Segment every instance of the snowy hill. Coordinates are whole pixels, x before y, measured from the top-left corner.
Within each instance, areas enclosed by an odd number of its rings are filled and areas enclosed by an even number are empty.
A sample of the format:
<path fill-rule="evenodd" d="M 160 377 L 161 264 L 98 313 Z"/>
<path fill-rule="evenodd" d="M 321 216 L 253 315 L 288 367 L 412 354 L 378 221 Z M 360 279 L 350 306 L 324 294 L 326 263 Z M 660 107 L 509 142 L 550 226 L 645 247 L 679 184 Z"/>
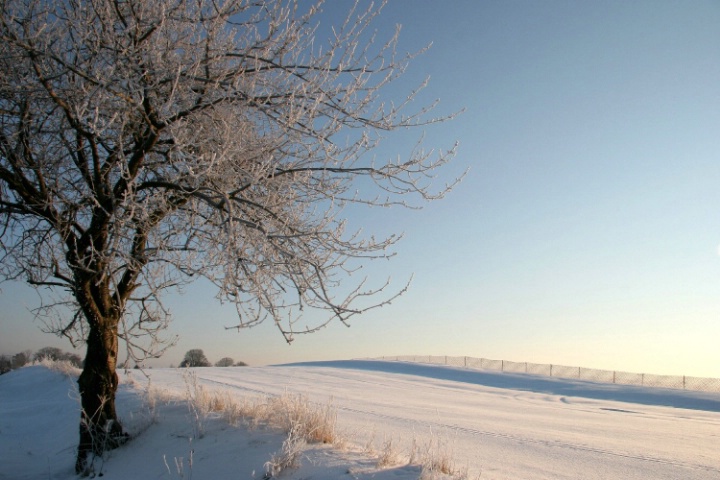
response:
<path fill-rule="evenodd" d="M 544 479 L 720 479 L 720 394 L 644 388 L 392 362 L 344 361 L 268 367 L 177 369 L 147 370 L 149 380 L 138 371 L 122 373 L 117 406 L 126 428 L 135 438 L 129 443 L 94 462 L 95 475 L 113 479 L 260 479 L 271 473 L 286 479 L 349 479 L 406 480 L 419 478 Z M 45 366 L 31 366 L 0 376 L 0 479 L 76 479 L 73 469 L 79 413 L 75 379 Z M 273 470 L 273 465 L 288 449 L 287 434 L 263 420 L 254 421 L 237 410 L 237 421 L 228 420 L 228 404 L 259 412 L 264 408 L 274 410 L 278 398 L 302 399 L 307 405 L 338 414 L 332 444 L 298 442 L 294 464 Z M 193 398 L 202 395 L 222 400 L 223 407 L 201 411 L 193 405 Z"/>

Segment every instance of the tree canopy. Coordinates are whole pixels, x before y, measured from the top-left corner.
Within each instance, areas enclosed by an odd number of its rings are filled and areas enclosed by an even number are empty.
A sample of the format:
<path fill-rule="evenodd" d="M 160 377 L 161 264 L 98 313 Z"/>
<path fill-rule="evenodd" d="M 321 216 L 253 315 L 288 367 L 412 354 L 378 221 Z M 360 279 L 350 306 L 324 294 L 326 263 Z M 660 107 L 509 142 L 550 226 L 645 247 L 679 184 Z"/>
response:
<path fill-rule="evenodd" d="M 205 355 L 202 349 L 190 349 L 185 355 L 183 360 L 180 364 L 180 368 L 193 367 L 208 367 L 212 365 Z"/>

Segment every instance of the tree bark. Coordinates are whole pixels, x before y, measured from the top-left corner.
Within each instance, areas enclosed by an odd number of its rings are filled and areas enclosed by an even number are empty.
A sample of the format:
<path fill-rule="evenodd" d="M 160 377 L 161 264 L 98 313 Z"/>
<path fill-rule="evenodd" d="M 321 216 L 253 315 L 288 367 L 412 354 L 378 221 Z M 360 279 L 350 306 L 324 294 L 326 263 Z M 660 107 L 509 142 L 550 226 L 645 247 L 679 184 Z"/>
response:
<path fill-rule="evenodd" d="M 87 342 L 87 351 L 83 370 L 78 381 L 81 399 L 80 437 L 76 465 L 76 473 L 91 473 L 90 454 L 99 455 L 124 443 L 128 438 L 117 418 L 115 406 L 115 396 L 118 386 L 118 377 L 116 372 L 118 348 L 118 322 L 115 318 L 91 324 Z"/>

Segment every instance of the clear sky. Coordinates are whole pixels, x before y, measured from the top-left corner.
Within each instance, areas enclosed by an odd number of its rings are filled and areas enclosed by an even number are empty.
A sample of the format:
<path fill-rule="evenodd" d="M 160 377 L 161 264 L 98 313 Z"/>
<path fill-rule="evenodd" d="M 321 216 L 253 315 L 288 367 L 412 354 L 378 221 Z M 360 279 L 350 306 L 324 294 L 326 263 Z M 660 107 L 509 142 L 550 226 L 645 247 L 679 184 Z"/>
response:
<path fill-rule="evenodd" d="M 439 112 L 467 109 L 453 122 L 427 129 L 426 145 L 447 148 L 457 139 L 461 144 L 455 165 L 441 174 L 445 180 L 470 166 L 468 177 L 445 199 L 417 211 L 373 209 L 351 219 L 354 225 L 383 232 L 393 228 L 406 233 L 393 261 L 370 263 L 365 272 L 381 281 L 390 274 L 398 287 L 414 273 L 411 291 L 391 305 L 355 318 L 350 330 L 338 324 L 287 345 L 270 324 L 234 334 L 222 328 L 233 323 L 234 308 L 218 306 L 206 285 L 197 285 L 169 299 L 179 343 L 154 365 L 178 364 L 186 350 L 201 347 L 212 362 L 226 356 L 255 365 L 310 360 L 413 354 L 460 355 L 642 372 L 720 377 L 720 2 L 623 1 L 579 2 L 391 0 L 376 25 L 381 35 L 402 24 L 401 49 L 414 52 L 432 41 L 432 48 L 414 61 L 403 80 L 388 93 L 407 92 L 428 74 L 431 82 L 420 100 L 441 99 Z M 0 296 L 0 354 L 52 345 L 70 350 L 69 344 L 41 332 L 26 309 L 34 304 L 34 295 L 18 284 L 4 284 Z M 322 20 L 325 26 L 340 21 L 347 2 L 328 2 Z M 400 155 L 410 147 L 404 135 L 388 140 L 378 154 Z"/>

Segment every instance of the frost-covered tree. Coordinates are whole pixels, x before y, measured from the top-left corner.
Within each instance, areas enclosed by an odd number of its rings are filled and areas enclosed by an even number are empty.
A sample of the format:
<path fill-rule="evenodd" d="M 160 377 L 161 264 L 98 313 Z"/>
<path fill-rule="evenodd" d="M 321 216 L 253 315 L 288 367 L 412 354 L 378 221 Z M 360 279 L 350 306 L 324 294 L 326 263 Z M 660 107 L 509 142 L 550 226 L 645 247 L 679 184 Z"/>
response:
<path fill-rule="evenodd" d="M 346 323 L 353 316 L 391 301 L 404 287 L 389 292 L 382 282 L 373 288 L 355 274 L 363 259 L 385 257 L 398 237 L 378 238 L 348 229 L 345 206 L 356 205 L 385 206 L 441 197 L 447 186 L 431 189 L 431 179 L 454 151 L 429 153 L 419 146 L 405 155 L 387 159 L 368 156 L 385 131 L 431 123 L 427 108 L 407 109 L 415 97 L 382 99 L 383 88 L 402 73 L 409 56 L 395 54 L 397 36 L 379 42 L 369 27 L 381 9 L 352 7 L 346 19 L 321 36 L 316 32 L 319 6 L 299 1 L 249 0 L 3 0 L 0 11 L 0 278 L 25 281 L 46 296 L 37 311 L 53 332 L 86 344 L 84 368 L 78 382 L 82 401 L 77 471 L 86 471 L 88 455 L 116 446 L 126 438 L 115 411 L 119 341 L 123 342 L 129 362 L 159 356 L 170 343 L 160 335 L 170 319 L 160 300 L 165 291 L 202 278 L 215 285 L 218 299 L 235 303 L 239 314 L 237 328 L 250 327 L 270 318 L 289 343 L 297 333 L 312 332 L 334 320 Z"/>
<path fill-rule="evenodd" d="M 79 368 L 82 367 L 82 360 L 79 355 L 62 351 L 60 348 L 54 347 L 43 347 L 36 352 L 33 358 L 36 362 L 48 360 L 51 361 L 66 361 Z"/>
<path fill-rule="evenodd" d="M 60 348 L 54 347 L 43 347 L 36 351 L 34 355 L 34 361 L 38 362 L 45 361 L 57 361 L 62 360 L 65 354 Z"/>

